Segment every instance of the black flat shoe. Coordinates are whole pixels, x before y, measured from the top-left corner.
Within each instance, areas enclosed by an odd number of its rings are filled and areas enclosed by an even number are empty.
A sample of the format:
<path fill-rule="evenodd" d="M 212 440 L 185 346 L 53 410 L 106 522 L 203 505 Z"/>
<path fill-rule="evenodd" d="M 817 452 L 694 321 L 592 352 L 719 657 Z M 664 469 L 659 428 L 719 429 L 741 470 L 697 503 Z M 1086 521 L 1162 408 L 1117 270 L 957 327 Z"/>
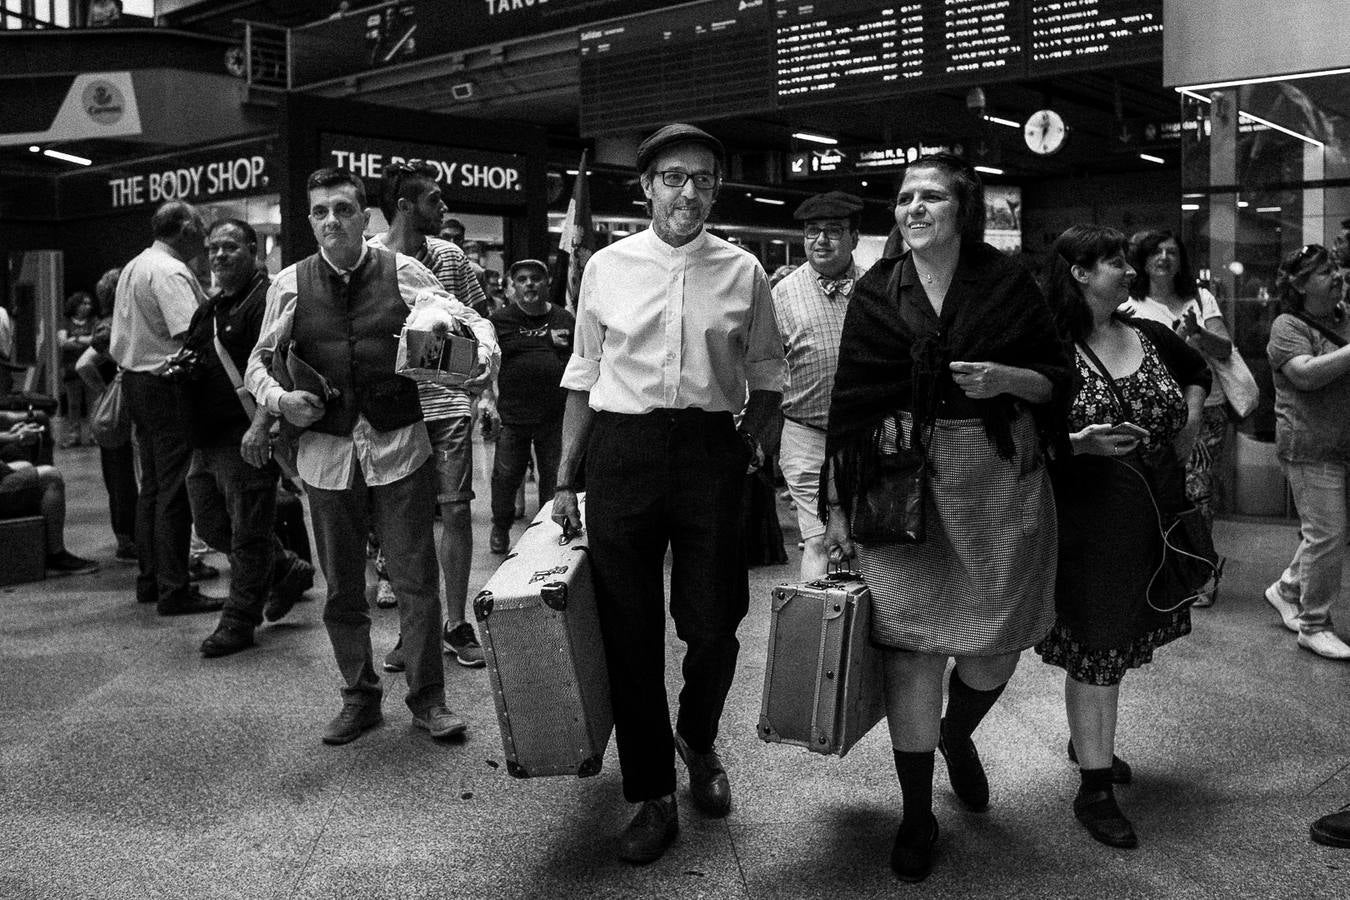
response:
<path fill-rule="evenodd" d="M 893 871 L 900 880 L 910 883 L 917 883 L 926 879 L 932 871 L 934 851 L 939 835 L 939 829 L 936 817 L 931 817 L 931 830 L 925 839 L 921 838 L 917 841 L 903 840 L 903 833 L 898 831 L 891 855 L 890 864 Z"/>
<path fill-rule="evenodd" d="M 962 739 L 950 737 L 945 718 L 941 722 L 938 748 L 947 765 L 950 783 L 958 799 L 971 811 L 985 811 L 989 803 L 989 783 L 973 740 L 969 737 Z"/>
<path fill-rule="evenodd" d="M 1111 768 L 1111 779 L 1114 784 L 1129 785 L 1132 781 L 1132 767 L 1113 753 Z M 1071 739 L 1067 746 L 1067 754 L 1070 761 L 1074 763 L 1079 761 Z"/>
<path fill-rule="evenodd" d="M 215 631 L 202 642 L 200 650 L 204 657 L 213 658 L 230 655 L 254 646 L 254 629 L 249 625 L 230 623 L 221 623 Z"/>
<path fill-rule="evenodd" d="M 1080 791 L 1073 801 L 1074 814 L 1094 839 L 1109 846 L 1127 849 L 1138 847 L 1138 839 L 1129 820 L 1124 816 L 1110 790 L 1085 792 Z"/>

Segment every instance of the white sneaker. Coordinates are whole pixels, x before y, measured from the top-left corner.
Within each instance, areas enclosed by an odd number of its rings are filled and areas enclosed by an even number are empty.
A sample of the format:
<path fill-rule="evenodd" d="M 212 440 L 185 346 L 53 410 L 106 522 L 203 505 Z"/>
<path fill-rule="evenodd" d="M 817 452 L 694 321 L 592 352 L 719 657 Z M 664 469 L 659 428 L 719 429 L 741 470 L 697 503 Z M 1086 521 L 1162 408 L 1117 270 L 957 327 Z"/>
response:
<path fill-rule="evenodd" d="M 1299 605 L 1285 600 L 1279 590 L 1279 581 L 1268 587 L 1264 593 L 1265 598 L 1272 607 L 1279 613 L 1285 628 L 1292 632 L 1299 633 L 1300 629 L 1298 621 L 1300 610 Z"/>
<path fill-rule="evenodd" d="M 375 603 L 378 608 L 385 609 L 393 608 L 397 606 L 397 598 L 393 589 L 390 581 L 383 579 L 379 579 L 377 585 L 375 599 Z"/>
<path fill-rule="evenodd" d="M 1309 634 L 1301 632 L 1297 640 L 1300 646 L 1313 652 L 1325 658 L 1336 660 L 1350 660 L 1350 648 L 1333 631 L 1325 630 Z"/>

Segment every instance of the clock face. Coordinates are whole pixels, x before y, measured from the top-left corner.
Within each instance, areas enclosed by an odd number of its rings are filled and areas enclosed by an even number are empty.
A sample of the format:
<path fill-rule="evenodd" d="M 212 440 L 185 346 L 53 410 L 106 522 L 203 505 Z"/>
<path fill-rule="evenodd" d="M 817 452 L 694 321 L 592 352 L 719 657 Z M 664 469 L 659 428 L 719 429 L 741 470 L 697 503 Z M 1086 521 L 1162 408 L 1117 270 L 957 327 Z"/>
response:
<path fill-rule="evenodd" d="M 1067 128 L 1061 116 L 1055 111 L 1047 109 L 1035 112 L 1028 119 L 1024 128 L 1024 139 L 1027 146 L 1032 152 L 1043 155 L 1049 155 L 1057 152 L 1063 147 L 1067 134 Z"/>

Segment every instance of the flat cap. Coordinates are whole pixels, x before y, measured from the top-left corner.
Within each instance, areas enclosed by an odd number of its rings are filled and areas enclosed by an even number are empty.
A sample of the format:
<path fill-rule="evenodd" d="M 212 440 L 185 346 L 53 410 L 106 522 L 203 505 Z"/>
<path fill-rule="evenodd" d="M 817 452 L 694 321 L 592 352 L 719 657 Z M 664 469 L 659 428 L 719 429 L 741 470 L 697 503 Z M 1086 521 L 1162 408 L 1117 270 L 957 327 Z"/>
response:
<path fill-rule="evenodd" d="M 521 268 L 528 267 L 533 267 L 538 269 L 547 275 L 549 271 L 546 263 L 540 260 L 532 258 L 525 258 L 514 261 L 508 268 L 507 273 L 507 277 L 513 277 L 516 271 Z"/>
<path fill-rule="evenodd" d="M 678 144 L 691 143 L 702 144 L 712 152 L 719 164 L 725 163 L 725 149 L 722 143 L 710 134 L 695 126 L 683 123 L 673 123 L 662 127 L 648 137 L 640 144 L 637 152 L 636 167 L 639 174 L 644 173 L 662 150 Z"/>
<path fill-rule="evenodd" d="M 826 218 L 848 218 L 861 212 L 864 207 L 863 201 L 856 196 L 840 191 L 828 191 L 808 198 L 800 204 L 794 213 L 794 219 L 801 221 Z"/>

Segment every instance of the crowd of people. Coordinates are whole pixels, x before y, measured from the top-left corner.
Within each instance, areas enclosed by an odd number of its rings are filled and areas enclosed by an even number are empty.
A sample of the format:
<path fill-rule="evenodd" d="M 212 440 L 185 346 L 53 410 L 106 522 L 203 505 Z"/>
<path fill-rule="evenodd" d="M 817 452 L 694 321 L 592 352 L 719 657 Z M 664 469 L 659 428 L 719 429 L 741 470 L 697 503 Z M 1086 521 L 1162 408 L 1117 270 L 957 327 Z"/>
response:
<path fill-rule="evenodd" d="M 625 797 L 638 811 L 619 837 L 619 857 L 640 864 L 660 858 L 678 833 L 675 757 L 686 763 L 694 806 L 716 818 L 732 809 L 731 779 L 715 747 L 749 602 L 741 511 L 746 469 L 776 458 L 799 521 L 802 581 L 855 558 L 872 596 L 872 641 L 882 651 L 888 724 L 903 805 L 889 864 L 902 881 L 921 881 L 931 872 L 940 829 L 932 808 L 935 756 L 942 755 L 954 794 L 969 810 L 986 810 L 992 793 L 974 737 L 1028 649 L 1064 672 L 1068 754 L 1081 772 L 1071 811 L 1095 840 L 1127 849 L 1140 841 L 1113 791 L 1135 774 L 1114 752 L 1124 676 L 1191 631 L 1191 607 L 1213 603 L 1218 577 L 1196 592 L 1161 581 L 1168 525 L 1191 507 L 1211 526 L 1216 459 L 1230 422 L 1215 370 L 1236 351 L 1216 299 L 1198 285 L 1177 235 L 1075 224 L 1054 242 L 1043 283 L 985 241 L 981 178 L 963 159 L 936 153 L 908 165 L 894 199 L 896 248 L 866 270 L 855 261 L 863 201 L 833 190 L 799 205 L 805 262 L 770 279 L 755 257 L 705 228 L 726 171 L 723 144 L 700 128 L 674 123 L 653 133 L 638 147 L 636 172 L 651 216 L 651 228 L 598 250 L 585 267 L 575 314 L 548 301 L 549 267 L 539 259 L 514 260 L 499 287 L 465 254 L 432 167 L 415 162 L 386 167 L 376 199 L 350 171 L 320 168 L 306 183 L 317 252 L 271 277 L 258 263 L 257 234 L 239 219 L 206 223 L 189 204 L 168 202 L 153 215 L 153 245 L 98 285 L 110 322 L 101 330 L 93 297 L 74 295 L 59 340 L 83 392 L 122 379 L 137 449 L 102 451 L 118 553 L 138 560 L 137 598 L 166 615 L 220 613 L 200 650 L 209 658 L 244 651 L 314 583 L 315 567 L 276 529 L 278 498 L 304 491 L 327 593 L 323 619 L 341 677 L 341 707 L 321 739 L 343 745 L 382 722 L 382 686 L 371 647 L 366 558 L 372 545 L 400 616 L 400 637 L 382 669 L 405 674 L 412 721 L 438 739 L 464 734 L 466 721 L 446 707 L 442 647 L 462 666 L 483 666 L 483 651 L 465 612 L 470 567 L 473 427 L 479 419 L 496 434 L 488 551 L 506 553 L 525 469 L 535 460 L 540 501 L 566 529 L 582 527 L 578 492 L 587 491 L 586 520 Z M 1268 351 L 1276 386 L 1277 448 L 1299 508 L 1302 543 L 1266 596 L 1303 647 L 1331 660 L 1350 657 L 1331 625 L 1346 544 L 1345 474 L 1350 460 L 1350 336 L 1338 253 L 1310 244 L 1280 263 L 1282 314 L 1272 326 Z M 415 382 L 394 372 L 399 333 L 411 310 L 434 303 L 477 340 L 477 371 L 459 384 Z M 229 598 L 208 599 L 190 583 L 188 547 L 191 527 L 231 560 Z M 686 648 L 674 726 L 665 686 L 666 607 Z M 0 468 L 0 504 L 43 483 L 44 511 L 60 493 L 49 475 Z M 1319 819 L 1313 838 L 1350 847 L 1350 812 Z M 897 531 L 858 523 L 879 504 L 905 520 Z M 216 289 L 208 295 L 187 263 L 205 249 Z M 389 230 L 367 238 L 371 200 L 381 208 Z M 28 425 L 0 434 L 0 448 L 30 440 Z M 76 567 L 58 540 L 48 565 Z"/>

